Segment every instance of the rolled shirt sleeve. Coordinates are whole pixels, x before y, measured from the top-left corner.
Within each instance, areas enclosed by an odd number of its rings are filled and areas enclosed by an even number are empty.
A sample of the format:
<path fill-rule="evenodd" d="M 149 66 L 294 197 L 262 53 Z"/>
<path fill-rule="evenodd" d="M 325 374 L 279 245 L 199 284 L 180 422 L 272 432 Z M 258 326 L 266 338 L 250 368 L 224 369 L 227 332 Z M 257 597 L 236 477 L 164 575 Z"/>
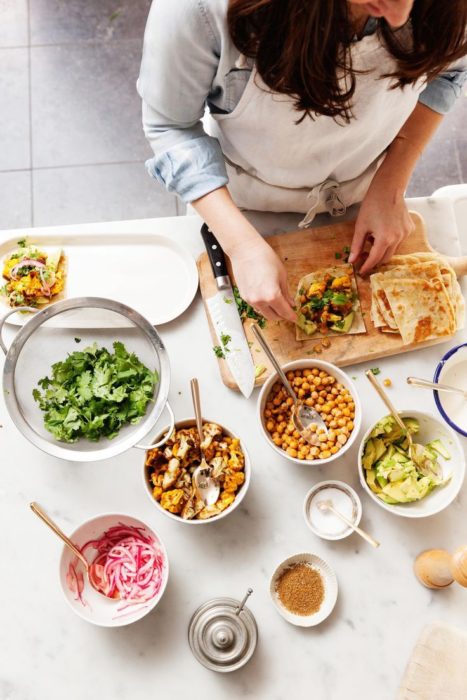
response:
<path fill-rule="evenodd" d="M 141 67 L 137 87 L 143 102 L 143 129 L 155 155 L 146 165 L 150 174 L 172 192 L 177 193 L 186 204 L 228 183 L 222 151 L 217 140 L 204 132 L 202 121 L 207 99 L 213 89 L 213 83 L 219 63 L 220 41 L 218 29 L 207 13 L 201 0 L 156 0 L 152 5 L 146 27 Z"/>
<path fill-rule="evenodd" d="M 427 85 L 420 95 L 419 100 L 424 105 L 441 114 L 445 114 L 451 110 L 462 91 L 462 88 L 467 78 L 467 58 L 457 62 L 441 73 Z"/>

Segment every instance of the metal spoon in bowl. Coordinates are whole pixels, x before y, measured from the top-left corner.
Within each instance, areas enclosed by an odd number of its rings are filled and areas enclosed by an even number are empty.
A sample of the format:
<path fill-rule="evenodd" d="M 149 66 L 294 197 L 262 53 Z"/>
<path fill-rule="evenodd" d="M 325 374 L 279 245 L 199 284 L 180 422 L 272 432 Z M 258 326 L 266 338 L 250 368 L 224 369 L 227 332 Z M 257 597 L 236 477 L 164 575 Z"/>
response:
<path fill-rule="evenodd" d="M 424 379 L 412 377 L 407 377 L 407 383 L 414 386 L 422 388 L 432 389 L 437 391 L 441 391 L 461 394 L 465 398 L 467 398 L 467 391 L 458 387 L 455 387 L 441 383 L 435 383 Z"/>
<path fill-rule="evenodd" d="M 219 481 L 212 476 L 212 467 L 206 462 L 201 445 L 204 440 L 199 388 L 198 379 L 194 378 L 191 381 L 191 387 L 196 423 L 200 441 L 201 464 L 195 470 L 192 477 L 193 488 L 200 499 L 207 506 L 215 504 L 218 499 L 220 491 Z"/>
<path fill-rule="evenodd" d="M 317 508 L 323 512 L 331 512 L 339 518 L 353 530 L 369 543 L 376 548 L 380 546 L 380 543 L 358 526 L 353 523 L 345 516 L 333 506 L 333 503 L 331 499 L 323 500 L 317 502 Z"/>
<path fill-rule="evenodd" d="M 292 414 L 292 419 L 296 430 L 300 433 L 303 438 L 313 445 L 317 442 L 315 433 L 311 433 L 310 428 L 311 424 L 316 424 L 318 428 L 322 429 L 327 436 L 328 430 L 326 423 L 317 411 L 311 407 L 307 406 L 304 402 L 299 400 L 295 392 L 265 338 L 258 325 L 255 324 L 251 327 L 253 332 L 272 364 L 284 386 L 294 402 Z"/>
<path fill-rule="evenodd" d="M 109 598 L 92 575 L 93 565 L 88 562 L 82 553 L 78 548 L 64 533 L 58 526 L 42 509 L 36 502 L 31 502 L 30 507 L 33 512 L 55 533 L 76 556 L 81 562 L 85 568 L 88 581 L 92 588 L 105 597 Z"/>

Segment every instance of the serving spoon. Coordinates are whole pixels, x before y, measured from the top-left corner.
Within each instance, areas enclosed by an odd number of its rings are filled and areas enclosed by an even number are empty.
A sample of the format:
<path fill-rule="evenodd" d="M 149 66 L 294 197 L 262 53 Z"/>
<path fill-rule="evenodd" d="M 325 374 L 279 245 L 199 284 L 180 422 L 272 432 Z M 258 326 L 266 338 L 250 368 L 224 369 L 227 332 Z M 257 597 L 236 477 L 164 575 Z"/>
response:
<path fill-rule="evenodd" d="M 408 453 L 413 462 L 416 464 L 420 472 L 425 476 L 432 476 L 433 472 L 438 477 L 442 477 L 442 470 L 437 466 L 435 462 L 428 460 L 425 456 L 425 450 L 424 446 L 418 443 L 414 443 L 410 432 L 379 382 L 378 381 L 371 370 L 367 370 L 365 374 L 389 410 L 394 419 L 405 435 L 408 441 Z"/>
<path fill-rule="evenodd" d="M 215 504 L 218 499 L 220 491 L 219 481 L 212 476 L 212 468 L 206 461 L 201 445 L 204 439 L 203 430 L 203 425 L 200 399 L 199 384 L 197 379 L 193 378 L 190 383 L 191 387 L 196 424 L 199 436 L 200 442 L 201 463 L 195 470 L 192 477 L 193 488 L 200 499 L 207 506 Z"/>
<path fill-rule="evenodd" d="M 331 499 L 327 499 L 325 500 L 321 500 L 317 502 L 317 506 L 320 511 L 329 513 L 331 512 L 339 518 L 346 524 L 355 532 L 372 545 L 376 548 L 380 546 L 380 543 L 358 526 L 355 524 L 339 511 L 335 508 Z"/>
<path fill-rule="evenodd" d="M 31 502 L 30 507 L 33 512 L 54 532 L 75 555 L 81 562 L 85 568 L 88 581 L 92 588 L 108 599 L 109 598 L 104 591 L 92 577 L 91 573 L 93 565 L 88 562 L 82 553 L 78 548 L 59 527 L 45 512 L 36 502 Z"/>
<path fill-rule="evenodd" d="M 421 388 L 433 389 L 434 390 L 461 394 L 465 398 L 467 398 L 467 391 L 458 387 L 455 387 L 441 383 L 437 383 L 433 382 L 420 378 L 411 377 L 407 377 L 407 383 L 414 386 Z"/>
<path fill-rule="evenodd" d="M 310 428 L 311 424 L 316 424 L 318 428 L 322 429 L 327 436 L 328 430 L 326 423 L 320 415 L 314 408 L 307 406 L 304 402 L 299 400 L 295 392 L 280 365 L 271 348 L 265 338 L 258 325 L 254 324 L 252 327 L 252 331 L 268 357 L 280 378 L 282 383 L 293 400 L 294 404 L 292 414 L 292 420 L 296 429 L 304 439 L 311 444 L 315 445 L 317 441 L 315 433 L 311 433 Z"/>

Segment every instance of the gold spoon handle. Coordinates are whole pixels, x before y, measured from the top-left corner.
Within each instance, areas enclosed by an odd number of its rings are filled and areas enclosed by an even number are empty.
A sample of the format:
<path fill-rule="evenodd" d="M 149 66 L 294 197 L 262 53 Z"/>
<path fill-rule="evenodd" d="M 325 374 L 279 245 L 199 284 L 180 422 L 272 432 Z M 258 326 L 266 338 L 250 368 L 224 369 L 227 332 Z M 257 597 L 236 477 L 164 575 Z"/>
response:
<path fill-rule="evenodd" d="M 253 324 L 252 331 L 266 354 L 280 378 L 287 391 L 294 401 L 294 404 L 297 404 L 297 397 L 295 392 L 287 378 L 278 361 L 273 353 L 262 332 L 257 324 Z"/>
<path fill-rule="evenodd" d="M 383 389 L 371 370 L 367 370 L 365 374 L 385 404 L 396 421 L 399 427 L 409 436 L 407 429 L 400 416 L 398 412 Z M 409 439 L 410 442 L 411 435 Z"/>
<path fill-rule="evenodd" d="M 422 388 L 427 388 L 439 391 L 443 391 L 461 394 L 465 397 L 466 391 L 458 387 L 455 387 L 441 383 L 437 383 L 433 382 L 420 378 L 411 377 L 407 377 L 407 384 Z"/>
<path fill-rule="evenodd" d="M 338 517 L 356 532 L 364 539 L 376 548 L 380 546 L 380 543 L 362 529 L 353 523 L 345 516 L 333 507 L 333 506 L 329 505 L 327 507 Z"/>
<path fill-rule="evenodd" d="M 73 552 L 79 558 L 88 571 L 89 565 L 83 554 L 81 552 L 76 546 L 50 518 L 35 501 L 29 504 L 31 509 Z"/>
<path fill-rule="evenodd" d="M 190 383 L 192 395 L 196 423 L 199 436 L 201 443 L 204 438 L 203 433 L 202 416 L 200 399 L 199 384 L 197 378 L 193 378 Z"/>

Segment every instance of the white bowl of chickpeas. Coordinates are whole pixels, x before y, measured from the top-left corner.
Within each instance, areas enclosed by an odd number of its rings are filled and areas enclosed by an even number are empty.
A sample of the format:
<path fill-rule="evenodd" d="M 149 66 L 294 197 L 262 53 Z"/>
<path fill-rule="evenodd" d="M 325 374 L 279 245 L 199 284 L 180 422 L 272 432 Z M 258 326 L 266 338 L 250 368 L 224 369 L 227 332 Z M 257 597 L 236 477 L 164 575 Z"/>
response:
<path fill-rule="evenodd" d="M 192 473 L 200 463 L 199 443 L 195 420 L 192 418 L 176 421 L 172 435 L 161 448 L 146 451 L 143 468 L 143 478 L 145 490 L 155 507 L 166 516 L 173 520 L 190 525 L 200 525 L 216 522 L 233 512 L 241 503 L 248 489 L 251 475 L 251 465 L 248 453 L 242 441 L 230 430 L 216 421 L 203 418 L 203 433 L 209 445 L 205 450 L 205 457 L 208 463 L 216 469 L 221 469 L 218 475 L 220 486 L 219 500 L 212 506 L 205 506 L 195 498 L 193 502 L 192 481 Z M 168 431 L 168 426 L 154 438 L 155 443 Z"/>
<path fill-rule="evenodd" d="M 311 444 L 302 438 L 292 423 L 292 411 L 293 401 L 276 374 L 272 375 L 263 386 L 258 399 L 258 416 L 263 435 L 270 446 L 280 455 L 298 464 L 311 463 L 318 466 L 332 461 L 343 455 L 355 441 L 359 433 L 361 425 L 361 406 L 354 383 L 341 369 L 325 361 L 311 358 L 297 360 L 283 365 L 283 369 L 299 398 L 318 412 L 328 427 L 328 434 L 316 427 L 316 444 Z"/>

